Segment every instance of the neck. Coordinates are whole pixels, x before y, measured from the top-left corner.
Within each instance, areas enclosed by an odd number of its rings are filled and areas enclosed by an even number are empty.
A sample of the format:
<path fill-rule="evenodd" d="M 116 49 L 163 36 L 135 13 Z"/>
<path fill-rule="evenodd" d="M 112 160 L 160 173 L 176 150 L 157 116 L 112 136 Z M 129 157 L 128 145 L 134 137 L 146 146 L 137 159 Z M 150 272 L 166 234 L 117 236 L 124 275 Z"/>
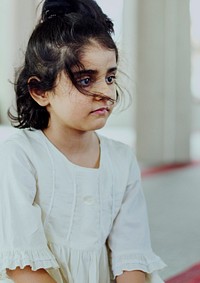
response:
<path fill-rule="evenodd" d="M 78 165 L 85 167 L 97 168 L 99 165 L 100 152 L 99 145 L 99 141 L 94 131 L 90 131 L 84 132 L 80 131 L 76 131 L 69 129 L 61 129 L 57 127 L 57 128 L 53 130 L 49 128 L 45 129 L 44 133 L 50 141 L 60 151 L 72 162 Z"/>
<path fill-rule="evenodd" d="M 57 128 L 53 130 L 49 128 L 45 129 L 44 133 L 51 142 L 57 146 L 60 147 L 68 148 L 75 151 L 80 150 L 84 150 L 85 147 L 89 146 L 89 145 L 93 140 L 96 135 L 93 131 L 89 131 L 85 132 L 81 131 L 77 131 L 69 129 L 64 129 L 57 127 Z"/>

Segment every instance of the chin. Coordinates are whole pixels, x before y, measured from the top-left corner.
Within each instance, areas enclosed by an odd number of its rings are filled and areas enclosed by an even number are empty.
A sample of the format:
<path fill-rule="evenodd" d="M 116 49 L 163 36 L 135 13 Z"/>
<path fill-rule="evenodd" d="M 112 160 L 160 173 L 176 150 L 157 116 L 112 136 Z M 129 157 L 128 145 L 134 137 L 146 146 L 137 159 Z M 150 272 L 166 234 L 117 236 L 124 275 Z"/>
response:
<path fill-rule="evenodd" d="M 102 128 L 106 125 L 106 120 L 105 122 L 99 123 L 96 125 L 94 125 L 93 129 L 90 130 L 98 130 Z"/>

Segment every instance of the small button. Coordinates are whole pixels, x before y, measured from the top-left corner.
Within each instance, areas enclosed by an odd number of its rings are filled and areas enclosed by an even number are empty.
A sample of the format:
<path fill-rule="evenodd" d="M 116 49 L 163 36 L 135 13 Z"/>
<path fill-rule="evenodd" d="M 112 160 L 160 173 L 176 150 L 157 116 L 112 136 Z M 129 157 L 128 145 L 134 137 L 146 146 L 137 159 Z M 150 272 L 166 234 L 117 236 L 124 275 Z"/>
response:
<path fill-rule="evenodd" d="M 92 205 L 90 204 L 94 203 L 94 201 L 93 197 L 89 196 L 85 196 L 83 199 L 84 203 L 88 205 Z"/>

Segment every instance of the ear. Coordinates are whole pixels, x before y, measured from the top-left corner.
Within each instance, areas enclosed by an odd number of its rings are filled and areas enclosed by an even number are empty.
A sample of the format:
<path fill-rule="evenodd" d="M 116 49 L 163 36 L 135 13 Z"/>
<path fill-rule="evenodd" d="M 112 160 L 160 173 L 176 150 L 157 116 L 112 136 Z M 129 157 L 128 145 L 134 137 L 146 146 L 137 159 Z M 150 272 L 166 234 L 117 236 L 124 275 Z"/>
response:
<path fill-rule="evenodd" d="M 44 107 L 48 105 L 49 103 L 49 92 L 47 91 L 43 91 L 38 89 L 37 87 L 37 83 L 41 81 L 40 80 L 38 77 L 34 76 L 33 76 L 28 79 L 28 84 L 29 92 L 31 96 L 39 105 Z"/>

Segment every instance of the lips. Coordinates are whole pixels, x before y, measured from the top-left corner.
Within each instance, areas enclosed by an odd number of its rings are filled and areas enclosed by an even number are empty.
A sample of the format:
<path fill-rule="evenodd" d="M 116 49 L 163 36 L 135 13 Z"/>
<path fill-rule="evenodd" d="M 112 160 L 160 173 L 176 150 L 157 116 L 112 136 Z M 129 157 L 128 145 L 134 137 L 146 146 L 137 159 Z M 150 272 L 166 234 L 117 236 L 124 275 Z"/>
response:
<path fill-rule="evenodd" d="M 109 112 L 110 111 L 109 107 L 101 107 L 97 109 L 96 109 L 90 112 L 96 114 L 103 115 Z"/>

